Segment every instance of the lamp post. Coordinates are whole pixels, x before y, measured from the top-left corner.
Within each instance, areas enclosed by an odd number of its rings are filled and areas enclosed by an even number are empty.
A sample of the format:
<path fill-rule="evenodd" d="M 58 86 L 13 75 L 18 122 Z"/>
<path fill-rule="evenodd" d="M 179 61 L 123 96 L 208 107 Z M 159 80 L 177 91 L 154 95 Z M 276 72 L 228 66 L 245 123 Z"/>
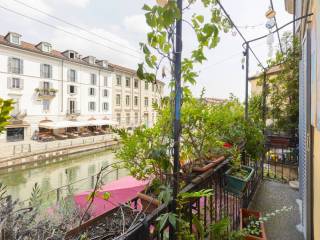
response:
<path fill-rule="evenodd" d="M 179 173 L 180 165 L 179 161 L 180 157 L 180 147 L 181 125 L 181 102 L 182 98 L 181 75 L 181 66 L 182 44 L 182 4 L 183 6 L 182 0 L 177 0 L 177 6 L 180 12 L 180 18 L 176 20 L 176 31 L 174 59 L 174 68 L 175 90 L 174 112 L 173 127 L 174 142 L 173 149 L 173 158 L 174 162 L 173 167 L 173 180 L 172 178 L 173 199 L 170 208 L 171 212 L 174 214 L 176 213 L 177 203 L 177 199 L 179 184 Z M 169 239 L 173 240 L 177 238 L 176 231 L 173 226 L 170 226 Z M 169 0 L 156 0 L 160 7 L 165 7 Z"/>

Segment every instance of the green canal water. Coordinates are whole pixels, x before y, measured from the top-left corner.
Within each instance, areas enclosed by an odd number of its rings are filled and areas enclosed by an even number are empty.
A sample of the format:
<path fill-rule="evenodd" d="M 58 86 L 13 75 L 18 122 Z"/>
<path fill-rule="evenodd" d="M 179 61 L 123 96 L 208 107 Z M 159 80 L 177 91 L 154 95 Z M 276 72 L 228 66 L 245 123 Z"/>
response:
<path fill-rule="evenodd" d="M 59 162 L 47 161 L 43 163 L 22 166 L 4 171 L 0 172 L 0 182 L 7 186 L 7 193 L 11 195 L 14 199 L 18 199 L 21 201 L 27 201 L 29 198 L 33 188 L 36 183 L 39 185 L 44 202 L 49 203 L 55 202 L 58 198 L 60 199 L 68 193 L 75 193 L 93 188 L 94 184 L 93 176 L 103 167 L 117 161 L 114 152 L 108 151 L 80 154 L 62 158 Z M 127 175 L 126 170 L 115 170 L 110 167 L 108 172 L 107 170 L 102 179 L 104 184 L 110 182 Z"/>

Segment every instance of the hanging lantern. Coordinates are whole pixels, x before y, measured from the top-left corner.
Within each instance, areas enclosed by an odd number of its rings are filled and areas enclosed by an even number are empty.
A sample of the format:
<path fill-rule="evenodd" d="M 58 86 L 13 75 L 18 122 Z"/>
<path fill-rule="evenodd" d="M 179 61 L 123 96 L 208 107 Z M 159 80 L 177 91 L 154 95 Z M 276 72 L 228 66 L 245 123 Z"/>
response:
<path fill-rule="evenodd" d="M 266 18 L 271 19 L 275 17 L 276 13 L 270 6 L 268 10 L 265 14 Z"/>
<path fill-rule="evenodd" d="M 162 7 L 165 7 L 168 3 L 169 0 L 156 0 L 157 4 Z"/>
<path fill-rule="evenodd" d="M 244 70 L 244 67 L 245 59 L 246 58 L 242 57 L 241 62 L 242 66 L 242 70 Z"/>
<path fill-rule="evenodd" d="M 265 27 L 269 30 L 270 30 L 275 26 L 275 22 L 274 19 L 269 19 L 266 24 Z"/>

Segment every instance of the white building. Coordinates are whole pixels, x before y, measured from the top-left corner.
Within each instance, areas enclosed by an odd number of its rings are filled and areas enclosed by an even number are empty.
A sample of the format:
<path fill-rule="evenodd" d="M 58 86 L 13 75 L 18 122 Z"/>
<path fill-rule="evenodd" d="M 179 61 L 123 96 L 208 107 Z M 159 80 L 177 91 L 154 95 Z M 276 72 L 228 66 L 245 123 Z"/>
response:
<path fill-rule="evenodd" d="M 112 116 L 113 110 L 113 87 L 117 74 L 114 73 L 114 67 L 105 60 L 98 60 L 92 56 L 83 57 L 75 51 L 71 50 L 60 52 L 53 49 L 50 43 L 42 42 L 35 45 L 22 41 L 19 34 L 10 32 L 5 36 L 0 36 L 0 99 L 15 99 L 15 108 L 12 114 L 13 118 L 5 133 L 0 136 L 0 142 L 26 140 L 30 140 L 34 134 L 34 132 L 39 130 L 39 124 L 45 122 L 61 122 L 71 120 L 76 123 L 83 122 L 95 119 L 102 121 L 111 121 L 116 118 Z"/>

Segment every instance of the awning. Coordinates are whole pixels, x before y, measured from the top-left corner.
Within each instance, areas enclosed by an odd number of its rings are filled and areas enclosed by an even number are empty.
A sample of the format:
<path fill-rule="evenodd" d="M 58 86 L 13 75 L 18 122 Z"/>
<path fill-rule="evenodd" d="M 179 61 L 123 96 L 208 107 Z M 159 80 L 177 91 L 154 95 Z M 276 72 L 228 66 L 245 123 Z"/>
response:
<path fill-rule="evenodd" d="M 88 126 L 85 122 L 75 121 L 59 121 L 55 122 L 49 122 L 41 123 L 39 124 L 39 128 L 54 129 L 60 129 L 64 128 L 77 127 Z"/>
<path fill-rule="evenodd" d="M 39 128 L 53 129 L 59 129 L 75 127 L 95 126 L 112 125 L 116 125 L 117 123 L 117 122 L 110 120 L 93 120 L 91 121 L 66 121 L 48 122 L 40 123 L 39 126 Z"/>

